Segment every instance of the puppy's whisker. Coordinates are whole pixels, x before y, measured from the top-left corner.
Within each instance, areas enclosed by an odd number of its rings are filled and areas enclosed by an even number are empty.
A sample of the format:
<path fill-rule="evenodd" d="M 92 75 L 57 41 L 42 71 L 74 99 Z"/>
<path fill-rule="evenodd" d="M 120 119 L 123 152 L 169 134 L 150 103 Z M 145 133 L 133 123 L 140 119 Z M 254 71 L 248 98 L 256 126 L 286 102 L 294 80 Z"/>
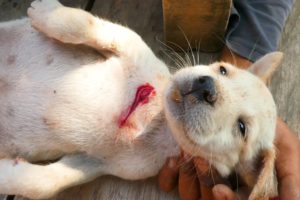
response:
<path fill-rule="evenodd" d="M 175 72 L 178 68 L 178 64 L 180 67 L 180 64 L 173 58 L 164 50 L 162 50 L 163 53 L 172 61 L 174 61 L 172 62 L 176 65 L 174 66 L 175 65 L 170 65 L 169 68 L 175 70 Z"/>
<path fill-rule="evenodd" d="M 188 52 L 184 50 L 181 46 L 173 42 L 169 41 L 167 42 L 175 46 L 180 50 L 181 50 L 187 59 L 186 60 L 187 64 L 190 66 L 192 66 L 192 63 L 188 55 Z"/>
<path fill-rule="evenodd" d="M 227 48 L 230 53 L 232 60 L 232 64 L 236 66 L 238 66 L 236 57 L 234 52 L 229 48 Z M 232 43 L 234 43 L 233 41 Z M 238 43 L 237 42 L 237 44 L 238 44 Z"/>
<path fill-rule="evenodd" d="M 194 66 L 193 65 L 188 53 L 185 54 L 185 58 L 188 62 L 189 67 L 190 66 Z"/>
<path fill-rule="evenodd" d="M 237 66 L 237 61 L 233 52 L 229 47 L 228 49 L 231 55 L 233 62 L 234 65 Z M 226 44 L 225 40 L 215 33 L 213 32 L 212 34 L 222 43 L 226 46 Z"/>
<path fill-rule="evenodd" d="M 184 67 L 184 64 L 182 63 L 178 60 L 177 59 L 172 57 L 172 56 L 167 53 L 166 54 L 169 58 L 174 64 L 175 65 L 169 65 L 169 68 L 174 69 L 172 70 L 177 71 L 179 69 Z"/>
<path fill-rule="evenodd" d="M 195 57 L 193 51 L 193 50 L 189 41 L 185 33 L 181 27 L 179 25 L 178 27 L 181 31 L 188 45 L 188 49 L 189 48 L 192 55 L 193 63 L 191 63 L 191 66 L 196 65 Z"/>
<path fill-rule="evenodd" d="M 201 45 L 200 47 L 201 43 L 201 40 L 200 40 L 197 45 L 196 51 L 197 53 L 197 61 L 196 65 L 199 65 L 200 63 L 200 51 Z"/>
<path fill-rule="evenodd" d="M 178 68 L 175 69 L 178 69 L 183 67 L 188 64 L 186 62 L 184 59 L 184 58 L 181 57 L 174 49 L 163 42 L 159 40 L 156 40 L 166 47 L 166 49 L 170 51 L 170 54 L 168 53 L 164 50 L 163 51 L 164 54 L 176 64 Z M 178 59 L 179 60 L 176 60 L 170 56 L 172 55 L 172 54 L 176 56 L 174 57 Z"/>
<path fill-rule="evenodd" d="M 182 68 L 188 65 L 186 61 L 181 55 L 176 52 L 172 52 L 172 53 L 175 57 L 176 58 L 181 62 Z"/>
<path fill-rule="evenodd" d="M 234 171 L 236 180 L 236 184 L 237 188 L 236 186 L 236 192 L 239 192 L 239 183 L 237 171 L 236 167 L 234 167 Z"/>
<path fill-rule="evenodd" d="M 228 47 L 229 53 L 230 51 L 231 56 L 233 59 L 233 63 L 236 67 L 238 65 L 237 62 L 234 52 L 229 48 Z"/>
<path fill-rule="evenodd" d="M 175 54 L 178 59 L 182 62 L 183 66 L 184 66 L 186 62 L 183 57 L 178 54 L 172 47 L 168 45 L 164 42 L 160 40 L 157 38 L 156 40 L 165 47 L 167 47 L 165 48 L 171 52 L 171 53 Z M 184 50 L 183 53 L 185 53 Z M 174 43 L 173 45 L 175 45 Z"/>
<path fill-rule="evenodd" d="M 210 153 L 209 166 L 210 170 L 212 170 L 213 156 L 212 152 Z"/>
<path fill-rule="evenodd" d="M 214 62 L 213 61 L 213 57 L 214 56 L 210 55 L 210 63 Z"/>

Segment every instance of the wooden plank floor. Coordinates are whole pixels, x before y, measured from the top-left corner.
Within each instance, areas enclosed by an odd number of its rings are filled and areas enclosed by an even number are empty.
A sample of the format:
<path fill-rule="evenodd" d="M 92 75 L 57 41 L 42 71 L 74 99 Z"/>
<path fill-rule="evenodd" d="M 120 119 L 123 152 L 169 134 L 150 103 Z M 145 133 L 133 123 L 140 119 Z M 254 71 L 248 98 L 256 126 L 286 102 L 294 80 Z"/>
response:
<path fill-rule="evenodd" d="M 271 91 L 275 99 L 278 109 L 278 113 L 289 125 L 297 134 L 300 139 L 300 132 L 300 1 L 295 1 L 292 12 L 289 17 L 285 28 L 282 37 L 281 43 L 279 48 L 285 55 L 283 63 L 281 67 L 273 77 L 271 87 Z"/>
<path fill-rule="evenodd" d="M 271 90 L 277 103 L 279 114 L 299 136 L 300 134 L 300 67 L 300 1 L 295 1 L 292 12 L 289 18 L 281 40 L 280 48 L 285 54 L 285 58 L 281 67 L 276 73 L 272 80 L 271 86 Z M 152 48 L 157 55 L 168 63 L 172 63 L 169 58 L 163 53 L 164 45 L 159 41 L 163 41 L 163 29 L 161 0 L 146 0 L 142 1 L 136 0 L 127 1 L 117 0 L 96 0 L 91 10 L 91 12 L 99 16 L 104 17 L 128 26 L 138 32 Z M 92 199 L 110 200 L 117 199 L 159 199 L 178 199 L 176 191 L 169 194 L 159 191 L 155 178 L 141 181 L 125 181 L 114 177 L 106 176 L 89 183 L 69 189 L 53 199 Z M 26 9 L 32 0 L 25 0 L 21 1 L 15 0 L 0 0 L 0 21 L 18 18 L 25 15 Z M 200 57 L 201 63 L 206 63 L 210 62 L 216 58 L 217 54 L 207 54 L 201 53 Z M 68 5 L 85 8 L 89 2 L 83 0 L 75 1 L 65 0 Z M 18 197 L 19 200 L 24 198 Z"/>

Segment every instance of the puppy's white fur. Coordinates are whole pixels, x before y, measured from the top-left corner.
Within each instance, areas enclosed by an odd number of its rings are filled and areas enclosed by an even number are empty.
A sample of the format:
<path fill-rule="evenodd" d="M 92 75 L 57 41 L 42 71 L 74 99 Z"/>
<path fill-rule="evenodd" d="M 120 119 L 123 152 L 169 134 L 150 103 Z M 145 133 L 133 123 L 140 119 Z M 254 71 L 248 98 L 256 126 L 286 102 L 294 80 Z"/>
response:
<path fill-rule="evenodd" d="M 0 156 L 0 193 L 21 195 L 33 198 L 48 198 L 68 187 L 82 183 L 104 174 L 111 174 L 127 179 L 140 179 L 156 175 L 168 156 L 179 155 L 179 149 L 176 142 L 188 153 L 208 159 L 221 175 L 227 176 L 235 169 L 244 178 L 249 187 L 254 187 L 250 200 L 267 196 L 272 185 L 275 154 L 273 143 L 275 131 L 276 113 L 275 105 L 271 95 L 262 81 L 247 72 L 225 63 L 216 63 L 209 66 L 199 66 L 182 69 L 171 77 L 166 65 L 157 58 L 137 34 L 125 27 L 97 18 L 79 9 L 66 8 L 54 0 L 34 1 L 28 11 L 32 25 L 42 33 L 37 32 L 31 27 L 28 19 L 0 23 Z M 211 76 L 215 81 L 218 99 L 214 106 L 193 100 L 192 96 L 182 96 L 182 90 L 189 90 L 192 81 L 201 76 Z M 132 103 L 138 87 L 146 84 L 150 85 L 156 90 L 149 96 L 149 102 L 140 105 L 130 116 L 124 126 L 120 126 L 120 117 Z M 266 56 L 252 66 L 251 70 L 266 80 L 278 65 L 282 57 L 281 53 L 274 53 Z M 247 129 L 246 138 L 241 137 L 238 128 L 238 120 L 243 120 Z M 263 169 L 259 172 L 253 167 L 259 155 L 264 155 Z M 59 159 L 48 165 L 31 164 L 38 161 Z M 220 73 L 221 64 L 228 72 L 225 76 Z M 30 162 L 14 160 L 15 157 L 21 157 Z M 82 44 L 77 46 L 63 43 Z"/>

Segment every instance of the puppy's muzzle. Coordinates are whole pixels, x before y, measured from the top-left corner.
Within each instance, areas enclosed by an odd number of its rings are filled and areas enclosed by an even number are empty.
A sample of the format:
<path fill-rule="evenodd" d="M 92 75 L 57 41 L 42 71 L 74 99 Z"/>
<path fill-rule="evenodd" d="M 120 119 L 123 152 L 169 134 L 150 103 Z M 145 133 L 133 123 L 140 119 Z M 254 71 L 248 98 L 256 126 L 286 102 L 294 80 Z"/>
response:
<path fill-rule="evenodd" d="M 185 96 L 191 95 L 196 98 L 198 102 L 206 102 L 210 104 L 210 105 L 214 105 L 214 104 L 217 100 L 217 92 L 216 92 L 214 80 L 209 76 L 201 76 L 193 81 L 192 85 L 191 90 L 184 94 L 182 95 Z"/>

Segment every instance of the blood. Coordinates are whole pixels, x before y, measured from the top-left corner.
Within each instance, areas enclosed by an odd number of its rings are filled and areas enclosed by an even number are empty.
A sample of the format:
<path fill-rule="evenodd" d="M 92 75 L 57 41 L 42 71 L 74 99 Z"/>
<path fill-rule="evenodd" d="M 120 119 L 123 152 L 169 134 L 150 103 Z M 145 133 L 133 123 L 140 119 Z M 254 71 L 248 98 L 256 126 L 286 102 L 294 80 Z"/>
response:
<path fill-rule="evenodd" d="M 145 84 L 140 86 L 137 89 L 134 100 L 130 106 L 124 111 L 122 112 L 120 117 L 119 120 L 119 126 L 120 128 L 124 126 L 126 123 L 131 114 L 134 112 L 139 105 L 143 105 L 148 103 L 150 98 L 151 94 L 155 95 L 155 90 L 153 86 L 152 86 L 148 83 Z"/>

